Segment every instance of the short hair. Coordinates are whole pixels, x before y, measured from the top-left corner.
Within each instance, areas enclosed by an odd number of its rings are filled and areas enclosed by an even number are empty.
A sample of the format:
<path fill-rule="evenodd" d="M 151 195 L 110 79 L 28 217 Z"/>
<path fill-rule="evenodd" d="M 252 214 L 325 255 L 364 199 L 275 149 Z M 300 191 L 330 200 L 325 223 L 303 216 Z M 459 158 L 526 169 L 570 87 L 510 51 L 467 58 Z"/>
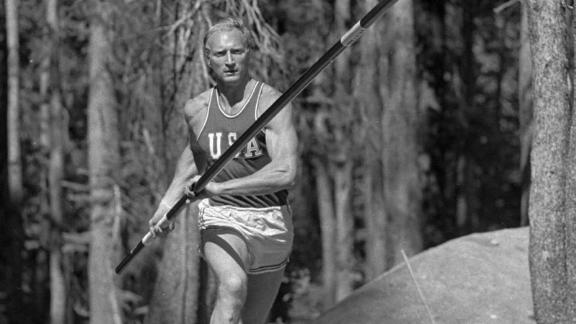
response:
<path fill-rule="evenodd" d="M 241 20 L 234 18 L 228 18 L 218 22 L 210 27 L 204 36 L 203 41 L 204 52 L 208 50 L 206 46 L 207 42 L 210 37 L 216 33 L 224 31 L 237 30 L 241 33 L 244 39 L 245 44 L 249 49 L 253 49 L 253 43 L 251 35 L 249 30 L 245 26 Z"/>

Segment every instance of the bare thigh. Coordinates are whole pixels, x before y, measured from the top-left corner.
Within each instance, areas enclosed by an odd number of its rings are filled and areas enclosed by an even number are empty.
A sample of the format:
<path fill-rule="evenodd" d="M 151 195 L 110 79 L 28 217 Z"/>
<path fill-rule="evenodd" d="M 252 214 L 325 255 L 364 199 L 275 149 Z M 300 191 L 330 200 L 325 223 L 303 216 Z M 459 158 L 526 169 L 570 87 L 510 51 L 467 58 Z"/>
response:
<path fill-rule="evenodd" d="M 245 265 L 248 261 L 248 251 L 244 240 L 236 232 L 216 229 L 218 230 L 208 230 L 203 233 L 203 244 L 202 249 L 206 262 L 210 267 L 216 277 L 217 283 L 217 294 L 214 312 L 217 313 L 229 310 L 228 306 L 222 305 L 235 305 L 240 306 L 245 303 L 248 286 L 248 277 L 245 271 Z"/>
<path fill-rule="evenodd" d="M 232 277 L 243 276 L 247 276 L 246 298 L 244 301 L 241 317 L 244 324 L 261 324 L 265 322 L 272 307 L 284 275 L 284 269 L 260 274 L 247 275 L 245 270 L 249 260 L 249 255 L 247 247 L 243 239 L 234 230 L 220 229 L 215 230 L 206 230 L 203 234 L 203 247 L 204 257 L 215 274 L 218 281 Z"/>
<path fill-rule="evenodd" d="M 245 242 L 239 233 L 234 230 L 223 228 L 205 230 L 202 234 L 202 250 L 206 261 L 216 273 L 217 277 L 219 275 L 218 271 L 225 272 L 229 267 L 233 271 L 241 270 L 244 273 L 249 260 L 249 253 Z"/>

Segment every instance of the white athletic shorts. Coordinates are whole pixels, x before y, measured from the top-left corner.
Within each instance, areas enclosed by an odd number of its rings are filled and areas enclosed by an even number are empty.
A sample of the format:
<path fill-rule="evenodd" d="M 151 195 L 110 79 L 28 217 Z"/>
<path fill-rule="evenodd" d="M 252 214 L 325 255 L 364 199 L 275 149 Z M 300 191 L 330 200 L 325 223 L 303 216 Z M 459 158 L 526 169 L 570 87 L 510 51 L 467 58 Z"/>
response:
<path fill-rule="evenodd" d="M 212 206 L 208 199 L 203 199 L 199 204 L 199 223 L 202 246 L 205 242 L 205 232 L 209 230 L 232 230 L 240 235 L 247 245 L 249 256 L 246 272 L 250 274 L 259 274 L 283 269 L 287 263 L 292 246 L 294 236 L 291 211 L 289 206 L 276 206 L 264 208 L 246 208 L 231 206 Z"/>

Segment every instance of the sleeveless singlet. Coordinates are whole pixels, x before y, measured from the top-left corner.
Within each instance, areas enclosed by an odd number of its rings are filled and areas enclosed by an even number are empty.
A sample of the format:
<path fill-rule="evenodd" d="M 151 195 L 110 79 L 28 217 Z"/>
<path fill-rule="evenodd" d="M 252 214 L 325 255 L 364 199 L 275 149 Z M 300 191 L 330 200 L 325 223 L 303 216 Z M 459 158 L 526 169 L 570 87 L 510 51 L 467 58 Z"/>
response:
<path fill-rule="evenodd" d="M 254 123 L 258 116 L 257 109 L 263 85 L 263 82 L 257 82 L 246 102 L 239 112 L 233 115 L 228 114 L 220 107 L 218 89 L 214 87 L 211 91 L 206 118 L 197 140 L 200 147 L 208 158 L 208 168 L 212 165 L 234 142 L 238 138 Z M 221 182 L 250 175 L 263 167 L 271 161 L 267 150 L 264 131 L 260 131 L 224 168 L 214 179 L 215 182 Z M 288 191 L 282 190 L 274 193 L 261 195 L 224 195 L 210 197 L 212 205 L 230 205 L 239 207 L 258 208 L 286 205 Z"/>

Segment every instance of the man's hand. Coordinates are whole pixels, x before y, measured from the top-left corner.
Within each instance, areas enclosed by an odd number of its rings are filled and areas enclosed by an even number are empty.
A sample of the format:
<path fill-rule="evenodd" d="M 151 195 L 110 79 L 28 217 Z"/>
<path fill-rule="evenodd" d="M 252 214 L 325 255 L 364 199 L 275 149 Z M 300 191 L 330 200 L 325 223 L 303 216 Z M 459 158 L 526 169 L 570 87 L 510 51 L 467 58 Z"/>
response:
<path fill-rule="evenodd" d="M 174 230 L 175 226 L 173 222 L 171 221 L 164 222 L 163 224 L 158 224 L 161 220 L 167 213 L 171 207 L 165 203 L 161 202 L 153 217 L 149 220 L 150 232 L 154 238 L 158 235 L 162 236 L 166 236 L 170 232 Z"/>
<path fill-rule="evenodd" d="M 193 190 L 197 182 L 200 178 L 200 176 L 195 176 L 192 180 L 191 185 L 185 187 L 184 194 L 190 199 L 194 198 L 198 200 L 201 199 L 208 198 L 212 196 L 221 194 L 221 191 L 219 183 L 209 182 L 201 191 L 197 192 Z"/>

